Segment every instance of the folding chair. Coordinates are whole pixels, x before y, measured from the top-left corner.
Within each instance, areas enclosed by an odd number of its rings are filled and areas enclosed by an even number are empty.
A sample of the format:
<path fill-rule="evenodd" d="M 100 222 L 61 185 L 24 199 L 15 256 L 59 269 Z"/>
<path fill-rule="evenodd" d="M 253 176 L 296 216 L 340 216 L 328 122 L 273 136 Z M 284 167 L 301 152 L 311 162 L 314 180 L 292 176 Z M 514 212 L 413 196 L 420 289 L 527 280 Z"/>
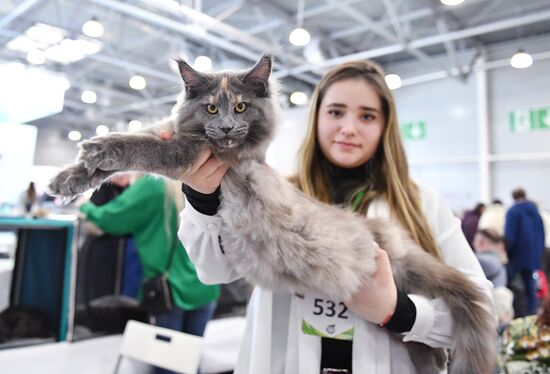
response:
<path fill-rule="evenodd" d="M 180 373 L 189 374 L 196 374 L 198 370 L 203 341 L 204 338 L 136 321 L 129 320 L 124 331 L 121 347 L 115 369 L 113 374 L 117 374 L 123 357 L 127 357 L 153 365 Z"/>

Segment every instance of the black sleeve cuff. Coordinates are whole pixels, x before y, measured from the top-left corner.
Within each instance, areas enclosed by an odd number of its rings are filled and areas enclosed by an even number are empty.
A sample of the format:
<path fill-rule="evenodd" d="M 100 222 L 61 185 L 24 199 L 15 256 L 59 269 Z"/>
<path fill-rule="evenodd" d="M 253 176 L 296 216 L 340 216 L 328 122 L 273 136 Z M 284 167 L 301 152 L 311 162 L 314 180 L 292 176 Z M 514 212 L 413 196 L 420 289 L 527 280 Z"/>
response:
<path fill-rule="evenodd" d="M 185 195 L 187 200 L 191 205 L 194 209 L 203 214 L 211 216 L 215 215 L 217 212 L 221 203 L 220 198 L 221 191 L 219 186 L 213 193 L 209 194 L 204 194 L 197 191 L 185 184 L 182 184 L 182 191 Z"/>
<path fill-rule="evenodd" d="M 391 332 L 398 333 L 409 332 L 412 328 L 416 319 L 416 306 L 406 293 L 398 290 L 397 302 L 395 311 L 391 318 L 384 326 L 386 328 Z"/>

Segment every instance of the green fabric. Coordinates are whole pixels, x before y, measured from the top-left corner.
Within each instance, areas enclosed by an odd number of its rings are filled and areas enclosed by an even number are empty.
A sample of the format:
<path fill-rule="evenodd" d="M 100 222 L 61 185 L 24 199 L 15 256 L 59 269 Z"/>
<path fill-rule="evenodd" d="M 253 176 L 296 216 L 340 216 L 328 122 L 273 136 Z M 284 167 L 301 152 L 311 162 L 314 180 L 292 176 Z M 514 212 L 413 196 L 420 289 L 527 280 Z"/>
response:
<path fill-rule="evenodd" d="M 91 203 L 85 203 L 80 208 L 89 220 L 108 233 L 116 235 L 133 234 L 142 265 L 145 279 L 161 274 L 165 271 L 173 241 L 177 243 L 168 276 L 175 304 L 179 307 L 187 310 L 194 309 L 216 300 L 221 292 L 218 285 L 210 286 L 202 284 L 197 277 L 195 269 L 180 241 L 176 238 L 177 228 L 177 214 L 175 204 L 171 204 L 169 215 L 170 229 L 168 235 L 165 229 L 164 214 L 165 182 L 161 179 L 145 176 L 134 183 L 120 195 L 105 205 L 97 206 Z"/>

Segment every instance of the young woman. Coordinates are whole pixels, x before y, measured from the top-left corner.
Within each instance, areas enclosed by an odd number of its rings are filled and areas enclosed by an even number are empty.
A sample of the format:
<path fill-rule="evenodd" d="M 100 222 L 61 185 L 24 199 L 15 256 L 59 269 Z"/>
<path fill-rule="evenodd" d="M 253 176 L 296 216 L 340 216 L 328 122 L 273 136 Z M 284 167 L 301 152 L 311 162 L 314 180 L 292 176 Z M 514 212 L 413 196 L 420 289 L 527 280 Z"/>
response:
<path fill-rule="evenodd" d="M 369 217 L 390 217 L 401 224 L 422 248 L 448 265 L 461 270 L 490 296 L 491 284 L 486 279 L 461 230 L 460 222 L 433 189 L 414 183 L 409 177 L 406 157 L 400 137 L 394 101 L 380 68 L 368 61 L 358 61 L 336 66 L 325 75 L 313 94 L 308 131 L 299 155 L 299 166 L 295 184 L 307 194 L 328 204 L 342 204 Z M 305 300 L 311 300 L 313 310 L 324 310 L 316 318 L 347 317 L 331 311 L 335 303 L 318 295 L 296 296 L 256 287 L 249 305 L 246 329 L 235 373 L 311 374 L 326 373 L 414 373 L 414 367 L 405 347 L 406 342 L 415 341 L 434 347 L 450 348 L 453 344 L 452 321 L 447 305 L 441 300 L 399 293 L 395 285 L 387 254 L 380 249 L 377 261 L 378 269 L 373 279 L 346 303 L 347 307 L 361 319 L 355 326 L 352 340 L 327 339 L 303 329 L 303 322 L 311 318 L 303 307 Z M 183 178 L 188 203 L 181 215 L 180 237 L 196 266 L 199 278 L 205 283 L 224 283 L 239 277 L 225 257 L 218 241 L 220 218 L 215 215 L 219 202 L 219 184 L 227 168 L 207 151 L 194 168 L 195 172 Z M 402 333 L 404 343 L 395 338 L 395 333 Z"/>

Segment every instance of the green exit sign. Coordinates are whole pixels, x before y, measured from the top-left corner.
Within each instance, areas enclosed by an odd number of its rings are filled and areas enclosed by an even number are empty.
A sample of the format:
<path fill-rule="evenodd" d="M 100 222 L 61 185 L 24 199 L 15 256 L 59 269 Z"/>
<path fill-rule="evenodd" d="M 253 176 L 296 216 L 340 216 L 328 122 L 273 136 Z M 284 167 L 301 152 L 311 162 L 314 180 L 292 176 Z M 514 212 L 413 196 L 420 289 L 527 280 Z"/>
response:
<path fill-rule="evenodd" d="M 426 136 L 426 123 L 423 121 L 411 121 L 413 122 L 408 122 L 401 124 L 400 129 L 401 129 L 401 133 L 404 139 L 409 140 L 415 140 L 424 139 Z"/>
<path fill-rule="evenodd" d="M 520 133 L 544 130 L 550 130 L 550 108 L 542 108 L 540 109 L 525 109 L 512 111 L 509 116 L 510 126 L 510 130 L 515 133 Z"/>

